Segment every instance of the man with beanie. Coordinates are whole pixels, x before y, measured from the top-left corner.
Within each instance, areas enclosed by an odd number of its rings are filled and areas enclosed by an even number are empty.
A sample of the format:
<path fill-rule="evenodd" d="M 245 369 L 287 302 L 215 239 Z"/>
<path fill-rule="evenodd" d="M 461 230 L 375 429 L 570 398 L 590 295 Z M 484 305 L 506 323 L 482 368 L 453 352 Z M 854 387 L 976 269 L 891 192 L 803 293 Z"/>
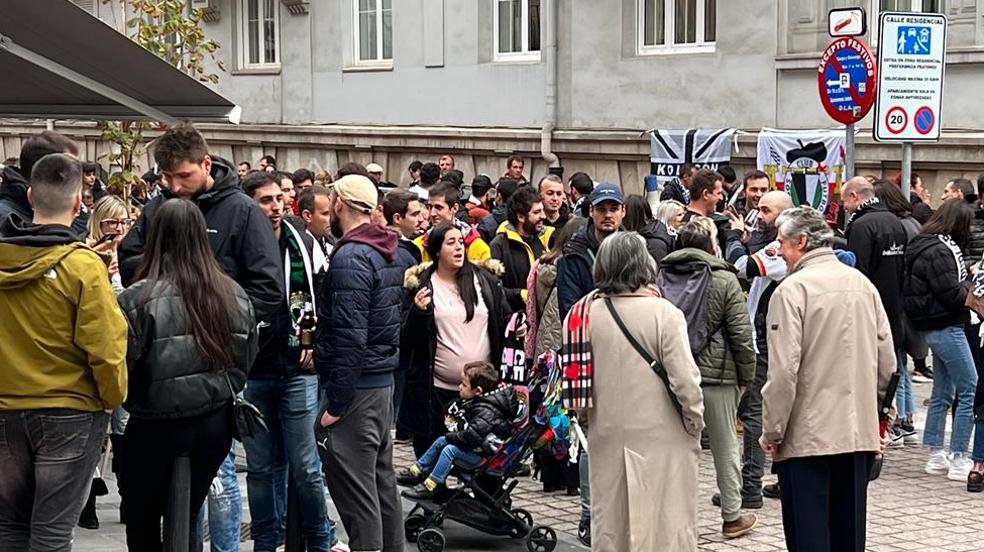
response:
<path fill-rule="evenodd" d="M 392 462 L 393 385 L 399 357 L 403 271 L 397 260 L 397 233 L 371 222 L 379 194 L 369 177 L 350 175 L 337 180 L 331 194 L 331 231 L 339 239 L 334 248 L 326 277 L 319 294 L 317 332 L 315 338 L 315 364 L 326 396 L 318 429 L 328 487 L 337 507 L 354 551 L 402 552 L 404 544 L 402 517 Z"/>

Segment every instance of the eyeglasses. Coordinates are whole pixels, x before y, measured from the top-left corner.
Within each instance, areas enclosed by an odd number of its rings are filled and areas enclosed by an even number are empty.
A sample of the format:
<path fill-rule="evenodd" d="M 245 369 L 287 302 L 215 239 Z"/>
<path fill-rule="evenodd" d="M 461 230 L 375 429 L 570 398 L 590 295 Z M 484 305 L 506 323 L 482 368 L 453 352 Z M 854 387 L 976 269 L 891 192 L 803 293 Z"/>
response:
<path fill-rule="evenodd" d="M 126 228 L 130 227 L 133 223 L 135 219 L 129 218 L 122 218 L 120 219 L 105 219 L 99 222 L 101 228 L 105 228 L 122 227 Z"/>

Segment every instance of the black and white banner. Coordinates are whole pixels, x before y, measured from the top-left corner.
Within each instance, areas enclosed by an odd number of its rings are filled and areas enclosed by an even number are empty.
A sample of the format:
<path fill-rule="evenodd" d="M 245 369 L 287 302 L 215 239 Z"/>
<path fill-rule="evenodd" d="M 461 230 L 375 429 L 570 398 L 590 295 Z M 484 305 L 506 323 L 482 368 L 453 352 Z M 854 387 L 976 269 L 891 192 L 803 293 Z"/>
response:
<path fill-rule="evenodd" d="M 736 128 L 701 128 L 699 129 L 654 129 L 649 132 L 651 144 L 651 176 L 647 181 L 647 192 L 660 192 L 666 183 L 678 177 L 683 164 L 690 163 L 702 168 L 716 170 L 719 166 L 730 163 L 733 138 Z"/>

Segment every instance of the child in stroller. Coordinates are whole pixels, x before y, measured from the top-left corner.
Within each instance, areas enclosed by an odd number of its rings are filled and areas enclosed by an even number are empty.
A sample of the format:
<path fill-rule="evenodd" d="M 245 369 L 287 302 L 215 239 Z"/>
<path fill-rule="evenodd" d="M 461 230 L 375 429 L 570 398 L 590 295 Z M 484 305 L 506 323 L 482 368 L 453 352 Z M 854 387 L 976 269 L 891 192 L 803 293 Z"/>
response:
<path fill-rule="evenodd" d="M 463 377 L 459 389 L 460 401 L 455 401 L 449 408 L 448 415 L 450 432 L 446 436 L 436 439 L 426 452 L 411 466 L 398 474 L 397 483 L 402 486 L 414 486 L 401 494 L 415 500 L 432 500 L 446 489 L 445 482 L 453 467 L 472 469 L 478 466 L 484 458 L 492 455 L 513 432 L 513 422 L 520 407 L 515 392 L 511 385 L 499 386 L 499 371 L 489 363 L 480 361 L 466 364 L 463 369 Z"/>

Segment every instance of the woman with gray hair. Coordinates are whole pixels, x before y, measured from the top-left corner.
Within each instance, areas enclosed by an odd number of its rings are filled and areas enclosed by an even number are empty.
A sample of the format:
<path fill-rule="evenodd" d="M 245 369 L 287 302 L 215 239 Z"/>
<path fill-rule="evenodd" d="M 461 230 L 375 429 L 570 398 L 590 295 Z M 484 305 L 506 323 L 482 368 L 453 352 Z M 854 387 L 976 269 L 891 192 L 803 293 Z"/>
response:
<path fill-rule="evenodd" d="M 685 211 L 685 206 L 680 202 L 673 200 L 665 200 L 658 203 L 654 212 L 654 218 L 668 228 L 672 234 L 676 230 L 682 224 Z"/>
<path fill-rule="evenodd" d="M 573 306 L 565 319 L 561 358 L 563 367 L 565 404 L 589 419 L 592 499 L 592 543 L 595 550 L 658 550 L 691 551 L 697 549 L 697 468 L 703 409 L 699 372 L 690 350 L 684 315 L 660 296 L 655 286 L 657 267 L 646 249 L 644 240 L 636 232 L 618 232 L 602 241 L 593 270 L 597 288 Z"/>

